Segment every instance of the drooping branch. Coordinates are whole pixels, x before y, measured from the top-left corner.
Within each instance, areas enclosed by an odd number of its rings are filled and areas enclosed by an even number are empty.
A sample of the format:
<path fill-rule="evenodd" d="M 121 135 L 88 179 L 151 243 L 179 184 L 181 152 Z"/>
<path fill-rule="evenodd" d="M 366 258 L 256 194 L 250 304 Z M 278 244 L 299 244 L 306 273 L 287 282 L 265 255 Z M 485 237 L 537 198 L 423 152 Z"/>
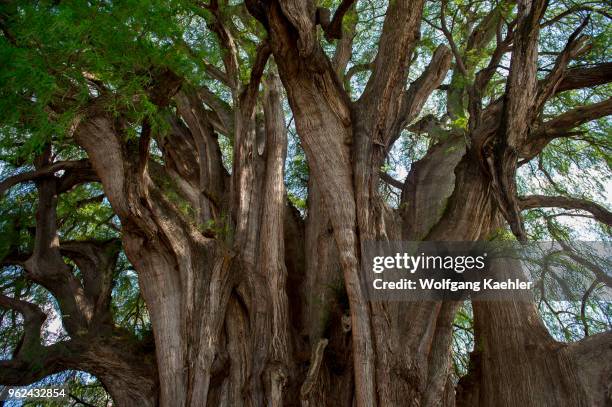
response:
<path fill-rule="evenodd" d="M 521 209 L 524 210 L 536 208 L 550 208 L 554 207 L 572 210 L 579 210 L 586 211 L 592 214 L 596 220 L 612 227 L 612 213 L 603 206 L 591 201 L 585 199 L 560 196 L 530 195 L 528 196 L 519 197 L 519 204 Z"/>

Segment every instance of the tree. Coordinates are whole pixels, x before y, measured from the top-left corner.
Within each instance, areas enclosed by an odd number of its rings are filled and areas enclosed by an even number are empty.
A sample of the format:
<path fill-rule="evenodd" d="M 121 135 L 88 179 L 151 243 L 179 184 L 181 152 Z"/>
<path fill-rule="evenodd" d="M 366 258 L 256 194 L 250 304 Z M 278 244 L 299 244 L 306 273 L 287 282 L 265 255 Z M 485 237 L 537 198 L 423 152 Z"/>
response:
<path fill-rule="evenodd" d="M 569 344 L 556 341 L 547 331 L 535 302 L 473 303 L 475 346 L 468 373 L 457 382 L 451 367 L 453 324 L 461 304 L 454 302 L 386 303 L 368 301 L 358 279 L 363 245 L 370 240 L 469 241 L 499 238 L 507 228 L 519 242 L 542 237 L 542 220 L 555 227 L 549 207 L 587 212 L 603 225 L 598 234 L 608 240 L 612 215 L 605 205 L 593 202 L 594 187 L 578 194 L 559 183 L 573 162 L 580 168 L 596 166 L 595 179 L 609 177 L 610 54 L 605 2 L 574 2 L 569 6 L 541 0 L 510 2 L 339 1 L 321 2 L 296 0 L 96 2 L 10 0 L 1 4 L 2 163 L 8 174 L 0 185 L 4 234 L 1 307 L 22 316 L 16 323 L 23 331 L 7 360 L 0 361 L 0 384 L 25 385 L 66 369 L 94 374 L 119 406 L 275 405 L 524 406 L 583 406 L 610 403 L 610 365 L 592 360 L 612 360 L 611 332 L 603 332 Z M 41 330 L 47 314 L 40 307 L 54 297 L 66 337 L 50 345 L 41 343 Z M 523 168 L 547 177 L 545 189 L 526 184 Z M 410 165 L 405 181 L 387 171 L 394 159 Z M 140 294 L 124 287 L 132 271 L 137 275 Z M 409 153 L 396 151 L 401 142 Z"/>

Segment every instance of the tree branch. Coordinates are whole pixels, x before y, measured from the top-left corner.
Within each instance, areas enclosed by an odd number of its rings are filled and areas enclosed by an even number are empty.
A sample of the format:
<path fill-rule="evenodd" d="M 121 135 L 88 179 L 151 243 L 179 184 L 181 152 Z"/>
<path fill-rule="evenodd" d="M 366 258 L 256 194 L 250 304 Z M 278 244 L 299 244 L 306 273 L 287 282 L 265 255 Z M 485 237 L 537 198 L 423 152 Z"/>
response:
<path fill-rule="evenodd" d="M 549 136 L 557 135 L 558 136 L 584 123 L 612 114 L 612 98 L 611 98 L 601 102 L 585 106 L 581 106 L 564 113 L 545 123 L 535 132 L 539 134 L 543 133 Z"/>
<path fill-rule="evenodd" d="M 57 362 L 61 354 L 62 342 L 45 348 L 41 343 L 41 328 L 47 316 L 38 306 L 29 302 L 13 298 L 0 294 L 0 307 L 14 310 L 22 314 L 24 321 L 24 334 L 14 351 L 11 360 L 0 360 L 0 385 L 28 385 L 49 375 L 63 370 Z"/>
<path fill-rule="evenodd" d="M 383 26 L 377 54 L 373 64 L 372 72 L 365 89 L 358 102 L 359 108 L 367 117 L 370 139 L 382 144 L 389 129 L 397 119 L 397 114 L 405 86 L 410 57 L 415 46 L 420 37 L 419 29 L 422 15 L 423 1 L 396 0 L 389 4 Z"/>
<path fill-rule="evenodd" d="M 328 17 L 329 12 L 327 12 L 327 21 L 323 21 L 326 19 L 319 17 L 319 22 L 324 31 L 326 39 L 330 41 L 333 39 L 338 39 L 342 38 L 342 22 L 344 15 L 348 12 L 355 2 L 355 0 L 342 0 L 341 4 L 338 7 L 330 23 Z M 317 11 L 317 16 L 324 16 L 325 14 L 322 10 L 326 9 L 319 8 Z"/>
<path fill-rule="evenodd" d="M 220 125 L 216 126 L 216 130 L 229 137 L 234 133 L 234 113 L 230 105 L 221 99 L 206 87 L 198 88 L 198 96 L 205 104 L 209 106 L 217 117 Z M 214 121 L 211 121 L 214 126 Z"/>
<path fill-rule="evenodd" d="M 231 33 L 223 23 L 217 1 L 211 1 L 211 5 L 202 4 L 202 6 L 210 11 L 214 15 L 214 20 L 207 24 L 208 28 L 216 34 L 221 46 L 225 51 L 223 55 L 223 61 L 225 69 L 224 79 L 223 83 L 229 86 L 233 91 L 237 91 L 240 83 L 239 76 L 239 66 L 238 51 L 233 37 Z M 218 77 L 218 72 L 210 71 Z"/>
<path fill-rule="evenodd" d="M 211 78 L 215 79 L 228 86 L 229 87 L 231 86 L 231 82 L 229 81 L 227 76 L 225 72 L 211 64 L 204 62 L 203 64 L 206 72 Z"/>
<path fill-rule="evenodd" d="M 497 69 L 502 58 L 508 50 L 514 38 L 514 28 L 515 22 L 509 24 L 507 33 L 505 38 L 502 38 L 501 34 L 501 30 L 503 26 L 503 19 L 500 18 L 497 32 L 496 33 L 496 47 L 486 68 L 484 68 L 476 73 L 473 88 L 474 96 L 478 98 L 478 103 L 480 103 L 480 96 L 484 91 Z"/>
<path fill-rule="evenodd" d="M 518 150 L 523 144 L 528 134 L 529 126 L 535 116 L 532 108 L 537 90 L 537 70 L 539 27 L 539 22 L 546 8 L 547 0 L 538 0 L 531 2 L 519 2 L 518 22 L 504 99 L 502 118 L 497 134 L 497 139 L 490 148 L 492 153 L 486 156 L 485 165 L 489 172 L 494 197 L 502 214 L 519 240 L 527 240 L 522 219 L 516 198 L 516 175 Z"/>
<path fill-rule="evenodd" d="M 40 178 L 52 175 L 59 171 L 63 170 L 66 171 L 90 170 L 91 166 L 88 160 L 84 159 L 83 160 L 73 161 L 58 161 L 32 171 L 20 173 L 9 177 L 0 183 L 0 197 L 10 188 L 20 183 L 34 181 Z"/>
<path fill-rule="evenodd" d="M 381 180 L 393 187 L 397 188 L 401 190 L 403 189 L 404 183 L 394 178 L 390 175 L 387 173 L 381 170 L 380 174 Z"/>
<path fill-rule="evenodd" d="M 467 79 L 468 73 L 464 63 L 460 52 L 455 42 L 449 29 L 447 28 L 445 12 L 447 2 L 442 0 L 440 8 L 440 28 L 447 40 L 451 48 L 452 52 L 454 56 L 457 67 L 462 75 Z"/>
<path fill-rule="evenodd" d="M 46 177 L 37 181 L 38 199 L 38 205 L 36 215 L 36 230 L 34 238 L 34 248 L 32 254 L 24 264 L 25 271 L 28 278 L 48 289 L 57 299 L 63 314 L 67 316 L 64 321 L 67 330 L 71 335 L 77 332 L 79 328 L 86 326 L 88 321 L 91 317 L 91 303 L 83 294 L 81 285 L 69 266 L 64 262 L 59 250 L 59 238 L 57 232 L 57 214 L 56 209 L 58 196 L 57 187 L 57 177 Z M 47 147 L 44 153 L 37 157 L 35 164 L 38 170 L 49 166 L 51 148 Z"/>
<path fill-rule="evenodd" d="M 601 205 L 585 199 L 559 196 L 531 195 L 520 197 L 518 200 L 521 210 L 524 210 L 536 208 L 547 208 L 554 207 L 572 210 L 580 210 L 588 212 L 592 214 L 596 220 L 609 226 L 612 226 L 612 212 L 611 212 Z"/>
<path fill-rule="evenodd" d="M 350 67 L 347 72 L 344 79 L 344 85 L 346 90 L 350 89 L 350 81 L 354 75 L 360 72 L 371 70 L 373 69 L 374 65 L 373 63 L 364 63 L 362 64 L 356 64 Z"/>
<path fill-rule="evenodd" d="M 542 109 L 545 103 L 550 97 L 554 95 L 566 72 L 568 63 L 589 48 L 584 46 L 589 38 L 586 36 L 579 36 L 590 20 L 590 17 L 586 17 L 583 21 L 570 36 L 563 51 L 557 57 L 552 71 L 544 81 L 540 81 L 539 85 L 539 89 L 536 101 L 535 108 L 538 112 Z"/>
<path fill-rule="evenodd" d="M 556 138 L 573 136 L 580 133 L 570 131 L 580 125 L 593 120 L 612 114 L 612 97 L 610 99 L 590 105 L 578 107 L 562 114 L 546 122 L 531 132 L 525 143 L 520 149 L 520 155 L 524 160 L 522 161 L 528 161 L 539 154 L 550 142 Z"/>
<path fill-rule="evenodd" d="M 440 84 L 444 79 L 451 65 L 451 52 L 445 45 L 440 45 L 435 51 L 429 64 L 423 73 L 412 83 L 403 97 L 401 111 L 399 120 L 401 120 L 400 129 L 404 128 L 412 122 L 419 114 L 425 103 L 431 94 Z"/>
<path fill-rule="evenodd" d="M 558 93 L 571 90 L 589 87 L 594 87 L 603 84 L 608 83 L 612 81 L 612 62 L 608 62 L 585 68 L 572 68 L 567 71 L 562 80 L 555 89 L 555 93 Z"/>
<path fill-rule="evenodd" d="M 42 325 L 46 319 L 46 314 L 36 305 L 23 300 L 13 298 L 0 294 L 0 307 L 7 309 L 11 309 L 22 314 L 24 321 L 24 332 L 23 337 L 15 352 L 15 357 L 22 353 L 26 354 L 37 351 L 41 346 L 41 342 L 40 333 Z"/>
<path fill-rule="evenodd" d="M 355 32 L 358 19 L 357 18 L 357 12 L 354 5 L 351 5 L 347 11 L 350 12 L 351 16 L 350 23 L 340 27 L 341 33 L 341 37 L 337 43 L 332 60 L 332 65 L 340 81 L 344 83 L 344 74 L 347 66 L 352 56 L 352 49 Z M 345 87 L 348 93 L 349 87 Z"/>
<path fill-rule="evenodd" d="M 271 48 L 267 41 L 263 41 L 257 50 L 256 56 L 251 69 L 251 74 L 249 82 L 240 97 L 240 106 L 243 113 L 249 112 L 249 116 L 255 106 L 260 83 L 266 65 L 269 57 L 271 54 Z"/>
<path fill-rule="evenodd" d="M 121 242 L 117 238 L 105 241 L 97 241 L 93 240 L 81 241 L 65 241 L 60 243 L 60 250 L 61 254 L 71 259 L 78 267 L 81 273 L 83 282 L 83 287 L 85 294 L 92 302 L 94 306 L 94 318 L 99 322 L 112 322 L 111 310 L 110 307 L 114 273 L 117 259 L 121 248 Z"/>
<path fill-rule="evenodd" d="M 577 13 L 581 11 L 588 11 L 601 14 L 605 16 L 610 19 L 612 16 L 604 10 L 582 5 L 578 5 L 571 7 L 557 15 L 558 16 L 553 17 L 546 21 L 542 22 L 541 27 L 546 27 L 554 24 L 561 20 L 565 17 L 572 14 Z"/>

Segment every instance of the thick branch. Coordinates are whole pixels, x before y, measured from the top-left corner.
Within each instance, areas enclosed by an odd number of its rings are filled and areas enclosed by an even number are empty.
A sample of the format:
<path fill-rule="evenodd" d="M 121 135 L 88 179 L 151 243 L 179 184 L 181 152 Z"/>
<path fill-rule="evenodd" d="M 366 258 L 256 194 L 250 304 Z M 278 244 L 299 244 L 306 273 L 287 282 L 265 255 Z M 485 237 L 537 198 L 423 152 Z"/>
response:
<path fill-rule="evenodd" d="M 43 286 L 53 293 L 59 302 L 62 313 L 66 316 L 64 320 L 67 331 L 72 335 L 87 324 L 91 316 L 91 302 L 84 296 L 80 282 L 63 260 L 59 250 L 59 238 L 57 232 L 57 179 L 53 176 L 48 176 L 37 181 L 38 198 L 38 206 L 36 214 L 36 228 L 33 253 L 24 265 L 27 277 Z M 49 147 L 36 161 L 36 166 L 40 169 L 49 166 L 51 148 Z"/>
<path fill-rule="evenodd" d="M 217 117 L 218 125 L 215 126 L 217 131 L 229 137 L 233 135 L 234 129 L 234 113 L 230 105 L 218 97 L 206 87 L 203 87 L 198 90 L 198 97 L 208 106 L 209 106 Z M 213 125 L 215 125 L 215 120 L 210 120 Z"/>
<path fill-rule="evenodd" d="M 584 123 L 612 114 L 612 98 L 590 105 L 578 107 L 560 115 L 544 124 L 538 132 L 544 133 L 548 135 L 560 135 Z"/>
<path fill-rule="evenodd" d="M 518 23 L 506 89 L 502 121 L 498 131 L 498 138 L 492 147 L 492 153 L 486 157 L 486 165 L 489 171 L 495 199 L 502 214 L 519 240 L 526 240 L 523 223 L 516 199 L 516 186 L 517 150 L 523 145 L 528 133 L 529 125 L 534 118 L 533 105 L 537 90 L 537 69 L 539 29 L 539 22 L 548 2 L 540 0 L 532 2 L 519 2 L 519 12 Z"/>
<path fill-rule="evenodd" d="M 612 114 L 612 98 L 607 100 L 597 103 L 591 105 L 578 107 L 560 115 L 553 119 L 546 122 L 532 132 L 520 150 L 520 156 L 525 160 L 529 160 L 536 156 L 545 148 L 548 143 L 556 138 L 571 136 L 577 134 L 570 131 L 584 123 Z"/>
<path fill-rule="evenodd" d="M 418 79 L 413 82 L 403 96 L 402 104 L 397 124 L 391 134 L 391 140 L 387 140 L 387 148 L 390 148 L 394 141 L 399 137 L 400 131 L 412 122 L 418 115 L 431 94 L 440 84 L 444 79 L 447 73 L 450 68 L 452 56 L 451 51 L 446 47 L 441 45 L 435 51 L 431 61 L 425 70 Z"/>
<path fill-rule="evenodd" d="M 403 189 L 404 183 L 394 178 L 390 175 L 388 173 L 381 171 L 380 176 L 382 181 L 393 187 L 397 188 L 401 190 Z"/>
<path fill-rule="evenodd" d="M 612 81 L 612 62 L 608 62 L 585 68 L 585 67 L 568 69 L 563 79 L 556 88 L 556 93 L 577 89 L 597 86 L 603 84 L 608 83 Z"/>
<path fill-rule="evenodd" d="M 316 9 L 313 0 L 279 0 L 279 4 L 283 14 L 296 31 L 298 36 L 297 44 L 299 55 L 304 58 L 310 58 L 318 45 L 315 28 L 316 16 Z"/>
<path fill-rule="evenodd" d="M 612 213 L 603 206 L 588 200 L 584 199 L 561 196 L 529 195 L 531 196 L 524 196 L 519 198 L 519 205 L 522 210 L 537 208 L 556 207 L 571 210 L 582 210 L 591 213 L 598 221 L 612 227 Z"/>
<path fill-rule="evenodd" d="M 344 81 L 344 74 L 347 66 L 352 56 L 352 49 L 355 32 L 358 19 L 357 18 L 357 13 L 354 5 L 348 8 L 352 18 L 349 19 L 349 23 L 341 25 L 341 37 L 337 43 L 332 62 L 332 64 L 340 81 Z M 350 87 L 346 87 L 347 91 Z"/>
<path fill-rule="evenodd" d="M 249 117 L 255 105 L 260 83 L 266 65 L 269 57 L 271 54 L 271 49 L 268 42 L 263 42 L 257 50 L 256 56 L 251 69 L 251 74 L 249 83 L 244 90 L 241 96 L 240 106 L 243 114 L 248 114 Z"/>
<path fill-rule="evenodd" d="M 539 84 L 539 90 L 536 102 L 536 110 L 540 111 L 543 107 L 546 101 L 555 93 L 557 88 L 565 75 L 567 68 L 569 62 L 587 49 L 585 46 L 588 37 L 584 36 L 579 36 L 590 20 L 588 16 L 570 36 L 564 49 L 557 57 L 555 64 L 551 72 L 546 79 Z"/>
<path fill-rule="evenodd" d="M 388 6 L 380 41 L 377 55 L 373 63 L 373 69 L 365 90 L 358 103 L 360 110 L 369 116 L 367 120 L 370 128 L 370 138 L 376 142 L 382 143 L 389 128 L 397 118 L 401 96 L 404 91 L 410 57 L 415 46 L 420 37 L 419 27 L 422 15 L 423 1 L 396 0 Z"/>
<path fill-rule="evenodd" d="M 206 72 L 211 78 L 215 79 L 228 86 L 232 85 L 231 84 L 227 77 L 227 75 L 220 69 L 211 64 L 204 62 L 204 68 Z"/>
<path fill-rule="evenodd" d="M 226 84 L 234 91 L 238 90 L 239 80 L 239 68 L 238 51 L 233 37 L 231 33 L 223 23 L 217 1 L 211 1 L 211 5 L 206 7 L 214 16 L 214 21 L 208 24 L 209 29 L 216 34 L 221 46 L 224 50 L 223 59 L 225 69 L 224 82 Z"/>
<path fill-rule="evenodd" d="M 473 87 L 473 98 L 478 99 L 473 101 L 480 104 L 481 95 L 482 95 L 486 87 L 497 70 L 500 62 L 510 46 L 514 38 L 514 23 L 508 26 L 508 31 L 505 38 L 502 38 L 501 31 L 503 24 L 503 19 L 500 19 L 498 25 L 498 29 L 496 33 L 496 47 L 492 55 L 486 68 L 484 68 L 478 72 L 475 76 Z"/>
<path fill-rule="evenodd" d="M 199 100 L 190 92 L 181 92 L 175 97 L 178 111 L 188 125 L 195 147 L 197 158 L 196 168 L 193 168 L 197 176 L 199 195 L 197 203 L 200 214 L 200 222 L 203 224 L 218 216 L 218 206 L 223 194 L 224 188 L 225 171 L 223 167 L 221 153 L 212 124 L 207 121 L 205 112 Z M 172 145 L 166 145 L 166 151 L 172 148 Z M 183 162 L 179 158 L 178 163 Z"/>
<path fill-rule="evenodd" d="M 341 4 L 338 7 L 331 21 L 327 20 L 321 19 L 320 22 L 325 34 L 327 40 L 330 41 L 333 39 L 338 39 L 342 38 L 342 23 L 344 15 L 347 13 L 355 2 L 355 0 L 342 0 Z M 322 14 L 319 8 L 317 11 L 319 16 Z"/>
<path fill-rule="evenodd" d="M 361 64 L 357 64 L 350 67 L 346 73 L 346 74 L 344 78 L 344 86 L 347 91 L 347 93 L 350 88 L 350 82 L 353 76 L 359 72 L 368 71 L 373 69 L 374 65 L 373 63 L 365 63 Z"/>
<path fill-rule="evenodd" d="M 0 294 L 0 307 L 7 309 L 11 309 L 22 314 L 24 321 L 24 333 L 19 345 L 15 352 L 14 356 L 18 357 L 21 353 L 26 354 L 37 351 L 41 344 L 40 332 L 42 325 L 46 318 L 46 314 L 36 305 L 26 301 L 13 298 Z"/>
<path fill-rule="evenodd" d="M 519 21 L 513 49 L 505 96 L 504 112 L 500 128 L 504 142 L 511 148 L 518 148 L 527 135 L 528 127 L 534 116 L 532 109 L 537 88 L 537 74 L 539 27 L 539 20 L 546 7 L 546 1 L 540 0 L 529 6 L 519 1 Z"/>
<path fill-rule="evenodd" d="M 69 241 L 60 243 L 60 252 L 65 256 L 71 259 L 78 267 L 82 275 L 84 294 L 92 301 L 94 308 L 94 318 L 97 322 L 110 323 L 112 319 L 110 305 L 115 267 L 118 255 L 121 248 L 120 240 L 114 239 L 106 241 Z"/>
<path fill-rule="evenodd" d="M 32 181 L 44 177 L 55 174 L 57 172 L 63 170 L 67 172 L 70 170 L 75 171 L 84 170 L 90 170 L 91 166 L 88 160 L 84 159 L 85 160 L 71 161 L 58 161 L 32 171 L 20 173 L 9 177 L 0 183 L 0 197 L 10 188 L 20 183 Z"/>

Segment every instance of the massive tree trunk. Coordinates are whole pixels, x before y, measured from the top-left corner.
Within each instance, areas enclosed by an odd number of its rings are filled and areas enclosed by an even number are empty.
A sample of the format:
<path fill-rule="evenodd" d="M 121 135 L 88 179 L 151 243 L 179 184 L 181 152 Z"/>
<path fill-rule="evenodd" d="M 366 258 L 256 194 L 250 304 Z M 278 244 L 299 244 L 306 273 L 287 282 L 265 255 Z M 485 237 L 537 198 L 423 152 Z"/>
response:
<path fill-rule="evenodd" d="M 555 405 L 562 406 L 604 406 L 610 403 L 609 383 L 612 377 L 608 368 L 596 368 L 595 358 L 610 358 L 610 333 L 602 333 L 569 345 L 555 341 L 549 334 L 540 317 L 534 302 L 527 299 L 518 299 L 514 301 L 474 301 L 475 331 L 475 348 L 471 356 L 469 374 L 459 380 L 457 395 L 457 406 L 489 406 L 493 405 L 508 406 L 522 405 L 529 406 Z M 522 271 L 510 260 L 510 264 L 498 264 L 492 271 L 496 276 L 513 277 Z"/>
<path fill-rule="evenodd" d="M 43 348 L 38 337 L 43 318 L 34 305 L 1 296 L 0 304 L 23 313 L 26 329 L 23 347 L 35 352 L 16 352 L 14 360 L 1 363 L 0 382 L 22 384 L 68 368 L 89 371 L 100 379 L 118 406 L 423 406 L 584 406 L 609 404 L 611 372 L 595 368 L 596 351 L 611 357 L 610 332 L 571 345 L 557 343 L 549 336 L 532 301 L 474 303 L 476 348 L 471 357 L 470 373 L 455 387 L 451 370 L 452 326 L 459 302 L 369 302 L 359 277 L 364 247 L 371 240 L 444 241 L 488 240 L 507 224 L 518 240 L 526 239 L 520 209 L 547 205 L 536 197 L 518 199 L 516 183 L 517 167 L 538 154 L 560 132 L 610 111 L 609 102 L 544 123 L 536 119 L 545 101 L 555 93 L 609 80 L 566 70 L 561 60 L 544 83 L 537 81 L 538 26 L 546 1 L 520 2 L 517 29 L 503 41 L 500 35 L 491 66 L 496 66 L 514 40 L 506 94 L 483 109 L 481 94 L 492 76 L 490 66 L 474 74 L 475 67 L 463 62 L 455 43 L 438 47 L 421 75 L 406 88 L 412 53 L 418 42 L 424 1 L 390 1 L 369 80 L 361 97 L 352 102 L 343 82 L 352 38 L 340 38 L 334 58 L 328 58 L 318 39 L 319 25 L 328 38 L 342 37 L 342 19 L 355 2 L 344 0 L 332 19 L 311 0 L 247 1 L 248 10 L 264 27 L 268 37 L 257 49 L 248 83 L 242 83 L 237 46 L 214 1 L 209 5 L 211 28 L 222 46 L 225 71 L 212 74 L 230 89 L 231 105 L 205 88 L 194 88 L 167 72 L 155 78 L 149 98 L 167 114 L 168 134 L 156 134 L 147 118 L 140 124 L 138 140 L 128 137 L 129 118 L 112 115 L 94 99 L 74 126 L 74 140 L 87 154 L 87 175 L 72 181 L 68 173 L 59 177 L 48 152 L 41 157 L 36 173 L 39 201 L 35 250 L 23 265 L 29 277 L 58 298 L 70 342 Z M 57 195 L 92 178 L 99 181 L 121 225 L 122 246 L 136 272 L 152 325 L 154 346 L 114 327 L 110 313 L 111 269 L 119 250 L 119 242 L 60 242 L 56 222 Z M 412 164 L 405 182 L 399 182 L 401 202 L 395 210 L 380 197 L 381 168 L 399 134 L 415 121 L 431 93 L 444 81 L 454 56 L 456 67 L 451 84 L 474 77 L 467 89 L 449 89 L 448 117 L 456 118 L 462 110 L 470 111 L 467 126 L 443 125 L 425 117 L 418 124 L 436 136 L 424 157 Z M 307 210 L 304 217 L 289 203 L 285 186 L 287 128 L 282 100 L 287 99 L 309 167 Z M 472 37 L 465 52 L 489 45 L 502 18 L 496 8 Z M 231 170 L 225 168 L 219 142 L 220 134 L 232 139 L 233 153 Z M 590 210 L 609 223 L 610 212 L 587 202 L 563 201 L 564 205 Z M 77 280 L 62 255 L 75 262 L 86 277 Z M 162 158 L 152 159 L 153 140 Z M 569 42 L 564 59 L 577 50 Z M 37 370 L 33 354 L 46 362 Z"/>

